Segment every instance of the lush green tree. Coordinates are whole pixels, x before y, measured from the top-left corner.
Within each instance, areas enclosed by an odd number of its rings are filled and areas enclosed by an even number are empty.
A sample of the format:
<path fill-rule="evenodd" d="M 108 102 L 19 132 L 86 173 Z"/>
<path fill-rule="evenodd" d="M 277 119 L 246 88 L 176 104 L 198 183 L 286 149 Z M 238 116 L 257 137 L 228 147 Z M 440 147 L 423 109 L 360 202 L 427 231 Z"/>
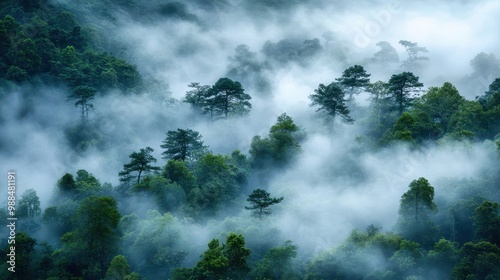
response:
<path fill-rule="evenodd" d="M 17 214 L 21 217 L 28 217 L 33 218 L 40 215 L 41 214 L 40 201 L 35 190 L 33 189 L 29 189 L 24 192 L 19 200 L 19 206 Z"/>
<path fill-rule="evenodd" d="M 186 195 L 182 187 L 175 183 L 161 176 L 157 176 L 153 177 L 148 176 L 142 180 L 139 184 L 136 185 L 130 190 L 137 193 L 143 193 L 150 196 L 154 198 L 157 204 L 159 209 L 163 212 L 172 212 L 178 210 L 182 206 L 186 199 Z"/>
<path fill-rule="evenodd" d="M 437 242 L 435 243 L 432 249 L 428 252 L 427 259 L 428 264 L 433 270 L 437 271 L 437 275 L 444 275 L 448 279 L 450 278 L 452 269 L 458 259 L 458 254 L 457 243 L 442 238 Z"/>
<path fill-rule="evenodd" d="M 124 169 L 119 173 L 120 179 L 123 182 L 128 182 L 134 178 L 137 178 L 136 184 L 140 183 L 141 175 L 146 174 L 160 170 L 160 167 L 153 166 L 151 164 L 157 161 L 151 154 L 154 150 L 149 147 L 144 148 L 139 150 L 141 152 L 134 152 L 130 155 L 131 161 L 124 165 Z"/>
<path fill-rule="evenodd" d="M 218 118 L 227 118 L 231 116 L 242 116 L 248 114 L 252 104 L 249 101 L 252 97 L 245 93 L 243 88 L 239 82 L 226 78 L 220 78 L 208 91 L 205 97 L 205 105 L 204 109 L 205 113 L 210 113 L 211 119 Z"/>
<path fill-rule="evenodd" d="M 414 94 L 418 92 L 423 85 L 423 83 L 419 82 L 419 78 L 410 72 L 403 72 L 403 73 L 392 75 L 388 83 L 388 89 L 393 103 L 398 112 L 398 116 L 402 115 L 403 111 L 412 105 L 414 98 Z"/>
<path fill-rule="evenodd" d="M 254 189 L 247 199 L 247 201 L 252 205 L 244 208 L 248 210 L 252 210 L 253 214 L 260 218 L 264 215 L 268 215 L 272 213 L 269 207 L 275 204 L 279 203 L 284 199 L 283 197 L 277 198 L 271 198 L 270 193 L 262 189 Z"/>
<path fill-rule="evenodd" d="M 208 248 L 203 254 L 200 261 L 196 265 L 193 270 L 193 276 L 189 279 L 225 279 L 226 274 L 228 267 L 228 258 L 224 256 L 224 252 L 223 248 L 219 243 L 218 239 L 214 239 L 208 243 Z"/>
<path fill-rule="evenodd" d="M 0 252 L 4 256 L 11 253 L 11 247 L 16 247 L 14 252 L 15 256 L 14 272 L 9 271 L 8 268 L 12 266 L 8 262 L 10 259 L 10 257 L 4 257 L 3 265 L 0 265 L 1 270 L 0 275 L 1 279 L 35 279 L 36 275 L 34 275 L 34 258 L 36 255 L 36 248 L 37 240 L 33 238 L 24 232 L 17 232 L 15 238 L 15 243 L 7 244 L 7 241 L 5 242 L 6 246 L 2 246 Z"/>
<path fill-rule="evenodd" d="M 398 227 L 399 231 L 404 237 L 418 242 L 424 245 L 428 245 L 430 242 L 434 242 L 434 236 L 436 232 L 435 226 L 431 219 L 430 215 L 438 210 L 434 202 L 434 189 L 425 178 L 422 177 L 411 182 L 409 186 L 409 190 L 403 194 L 400 201 Z"/>
<path fill-rule="evenodd" d="M 244 279 L 249 270 L 247 260 L 251 253 L 250 249 L 244 247 L 245 245 L 245 240 L 243 236 L 230 233 L 227 237 L 226 244 L 220 245 L 218 240 L 214 239 L 208 243 L 208 249 L 202 254 L 201 258 L 192 271 L 192 276 L 188 279 Z"/>
<path fill-rule="evenodd" d="M 227 277 L 230 279 L 244 279 L 247 274 L 250 270 L 247 260 L 250 256 L 251 250 L 245 247 L 245 241 L 244 236 L 231 233 L 227 237 L 226 242 L 223 246 L 223 251 L 228 260 L 228 266 Z"/>
<path fill-rule="evenodd" d="M 85 170 L 78 170 L 76 174 L 77 175 L 75 181 L 75 186 L 77 193 L 77 198 L 87 197 L 93 195 L 98 195 L 101 191 L 101 185 L 98 179 L 90 173 Z"/>
<path fill-rule="evenodd" d="M 339 82 L 340 86 L 344 88 L 349 94 L 347 101 L 352 102 L 354 94 L 359 94 L 361 90 L 365 89 L 369 84 L 370 80 L 369 78 L 372 74 L 368 74 L 362 66 L 358 65 L 354 65 L 344 70 L 341 77 L 336 79 L 337 82 Z"/>
<path fill-rule="evenodd" d="M 405 278 L 402 279 L 413 279 L 409 277 L 417 277 L 415 279 L 423 279 L 420 277 L 421 271 L 418 271 L 424 260 L 424 256 L 423 251 L 420 244 L 414 241 L 402 240 L 400 244 L 400 248 L 389 259 L 388 269 L 393 271 Z"/>
<path fill-rule="evenodd" d="M 292 118 L 285 113 L 284 113 L 277 118 L 277 122 L 270 129 L 268 138 L 262 138 L 258 136 L 253 137 L 249 152 L 251 156 L 250 161 L 253 168 L 264 169 L 267 167 L 282 167 L 287 165 L 301 150 L 299 142 L 301 139 L 300 129 L 294 122 Z"/>
<path fill-rule="evenodd" d="M 496 245 L 483 241 L 477 243 L 469 242 L 465 243 L 459 251 L 460 261 L 454 266 L 451 279 L 456 280 L 481 279 L 489 280 L 492 279 L 498 279 L 500 276 L 500 250 Z"/>
<path fill-rule="evenodd" d="M 452 115 L 458 111 L 459 107 L 465 100 L 459 93 L 457 89 L 450 83 L 446 82 L 440 87 L 431 87 L 426 94 L 415 100 L 414 105 L 414 109 L 417 113 L 420 112 L 427 114 L 439 128 L 442 134 L 447 132 Z"/>
<path fill-rule="evenodd" d="M 196 180 L 197 187 L 191 190 L 188 196 L 190 210 L 195 216 L 216 214 L 223 205 L 225 205 L 237 196 L 239 190 L 244 182 L 238 182 L 238 173 L 233 166 L 229 165 L 225 157 L 221 155 L 205 154 L 197 163 L 195 167 L 194 173 Z"/>
<path fill-rule="evenodd" d="M 15 65 L 21 67 L 19 68 L 26 70 L 30 74 L 36 73 L 39 69 L 42 63 L 41 59 L 37 52 L 36 44 L 34 40 L 30 38 L 26 38 L 18 41 L 14 47 L 15 52 L 14 56 L 15 60 L 14 61 Z"/>
<path fill-rule="evenodd" d="M 481 105 L 478 101 L 465 100 L 459 105 L 458 109 L 451 117 L 449 123 L 448 131 L 460 139 L 462 134 L 470 137 L 466 137 L 471 138 L 470 136 L 483 137 L 487 134 L 487 127 L 486 129 L 487 122 L 483 107 Z"/>
<path fill-rule="evenodd" d="M 130 275 L 130 266 L 128 263 L 126 259 L 123 255 L 117 255 L 112 259 L 110 264 L 106 272 L 105 279 L 108 280 L 123 280 L 129 273 Z"/>
<path fill-rule="evenodd" d="M 162 154 L 166 160 L 178 160 L 188 162 L 193 162 L 195 161 L 208 152 L 208 146 L 203 145 L 202 137 L 199 132 L 194 131 L 190 129 L 178 129 L 175 131 L 168 131 L 166 139 L 163 140 L 161 147 L 166 150 Z"/>
<path fill-rule="evenodd" d="M 89 103 L 94 99 L 97 91 L 93 88 L 88 86 L 77 86 L 73 91 L 68 97 L 68 101 L 71 100 L 76 100 L 75 105 L 75 107 L 80 107 L 81 113 L 82 124 L 85 124 L 88 120 L 88 115 L 89 109 L 93 109 L 93 104 Z"/>
<path fill-rule="evenodd" d="M 341 118 L 341 120 L 347 123 L 353 123 L 354 121 L 349 115 L 350 111 L 347 107 L 345 103 L 346 101 L 344 92 L 338 83 L 332 83 L 327 86 L 320 84 L 316 90 L 315 88 L 315 94 L 310 95 L 308 99 L 311 99 L 311 106 L 320 106 L 316 111 L 324 111 L 326 115 L 334 120 L 337 116 Z"/>
<path fill-rule="evenodd" d="M 500 245 L 500 218 L 499 211 L 500 207 L 498 203 L 486 200 L 480 205 L 475 209 L 472 217 L 475 230 L 475 235 L 476 239 L 490 242 L 496 244 L 497 246 Z"/>
<path fill-rule="evenodd" d="M 111 197 L 103 197 L 91 196 L 82 201 L 76 213 L 73 218 L 77 226 L 75 230 L 67 233 L 61 238 L 62 248 L 58 250 L 56 256 L 60 256 L 64 258 L 63 269 L 75 275 L 84 275 L 88 279 L 100 279 L 104 277 L 107 268 L 110 262 L 117 252 L 119 247 L 119 238 L 117 234 L 117 226 L 120 219 L 120 215 L 117 209 L 117 202 Z"/>
<path fill-rule="evenodd" d="M 66 173 L 58 180 L 57 185 L 59 189 L 62 193 L 65 193 L 73 191 L 76 189 L 75 182 L 73 175 L 69 173 Z"/>
<path fill-rule="evenodd" d="M 393 118 L 391 114 L 391 104 L 390 95 L 388 89 L 388 83 L 381 81 L 376 82 L 368 85 L 366 90 L 370 95 L 370 115 L 367 121 L 368 123 L 368 128 L 372 131 L 369 133 L 376 137 L 380 137 L 384 131 L 386 131 L 393 122 Z"/>
<path fill-rule="evenodd" d="M 123 248 L 126 258 L 137 264 L 137 270 L 140 274 L 149 279 L 165 279 L 171 276 L 173 268 L 180 266 L 187 254 L 180 245 L 182 238 L 182 231 L 177 220 L 172 214 L 168 213 L 161 214 L 155 210 L 149 210 L 146 215 L 145 219 L 140 219 L 134 214 L 128 215 L 121 218 L 119 226 L 123 234 Z"/>
<path fill-rule="evenodd" d="M 196 82 L 193 82 L 187 86 L 193 89 L 187 91 L 185 98 L 183 101 L 190 104 L 195 109 L 200 111 L 201 112 L 205 113 L 204 107 L 205 108 L 210 109 L 206 106 L 208 106 L 206 98 L 210 89 L 210 85 L 200 85 L 200 84 Z"/>
<path fill-rule="evenodd" d="M 264 256 L 261 260 L 257 262 L 251 274 L 254 278 L 251 279 L 289 279 L 293 274 L 292 261 L 297 255 L 297 246 L 292 244 L 291 240 L 287 240 L 282 246 L 271 248 Z"/>
<path fill-rule="evenodd" d="M 179 184 L 183 189 L 187 195 L 195 186 L 195 178 L 191 170 L 187 167 L 185 162 L 177 160 L 169 160 L 165 166 L 162 175 L 165 178 L 170 180 L 175 183 Z"/>

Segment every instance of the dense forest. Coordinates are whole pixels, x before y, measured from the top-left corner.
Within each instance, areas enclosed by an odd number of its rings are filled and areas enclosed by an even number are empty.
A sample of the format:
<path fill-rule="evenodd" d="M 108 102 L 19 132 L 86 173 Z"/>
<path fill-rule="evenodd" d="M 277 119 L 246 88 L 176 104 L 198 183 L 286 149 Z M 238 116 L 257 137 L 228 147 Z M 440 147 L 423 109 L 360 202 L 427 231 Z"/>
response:
<path fill-rule="evenodd" d="M 413 3 L 370 1 L 231 0 L 153 1 L 121 0 L 5 0 L 0 2 L 0 169 L 3 175 L 0 215 L 5 224 L 0 231 L 0 279 L 307 279 L 384 279 L 393 280 L 442 279 L 487 280 L 500 279 L 500 60 L 495 56 L 500 42 L 496 30 L 500 8 L 498 1 L 417 1 Z M 16 189 L 11 189 L 11 172 L 15 172 Z"/>

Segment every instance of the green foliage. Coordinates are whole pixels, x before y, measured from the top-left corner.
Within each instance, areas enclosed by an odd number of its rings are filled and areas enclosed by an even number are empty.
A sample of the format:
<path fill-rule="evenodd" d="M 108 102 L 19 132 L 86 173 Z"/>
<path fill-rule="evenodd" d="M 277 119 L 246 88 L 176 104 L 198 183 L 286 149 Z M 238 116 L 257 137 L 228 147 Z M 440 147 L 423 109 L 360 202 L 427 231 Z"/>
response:
<path fill-rule="evenodd" d="M 160 167 L 153 166 L 150 164 L 158 161 L 150 154 L 154 151 L 151 147 L 147 147 L 142 149 L 138 152 L 134 152 L 130 155 L 131 161 L 124 165 L 124 169 L 120 172 L 119 171 L 120 180 L 125 183 L 129 182 L 136 177 L 137 179 L 136 183 L 139 184 L 141 179 L 141 175 L 146 174 L 160 170 Z"/>
<path fill-rule="evenodd" d="M 500 276 L 500 250 L 496 245 L 483 241 L 477 243 L 469 242 L 465 243 L 460 250 L 460 260 L 454 267 L 452 273 L 452 280 L 485 279 L 498 279 Z"/>
<path fill-rule="evenodd" d="M 19 217 L 25 217 L 34 218 L 40 215 L 41 214 L 40 201 L 35 190 L 33 189 L 29 189 L 24 192 L 19 200 L 19 206 L 17 213 Z"/>
<path fill-rule="evenodd" d="M 166 150 L 162 154 L 166 160 L 177 160 L 186 162 L 191 163 L 196 161 L 202 156 L 208 152 L 208 147 L 203 145 L 202 136 L 197 132 L 190 129 L 177 129 L 177 131 L 168 131 L 166 139 L 163 140 L 161 147 Z"/>
<path fill-rule="evenodd" d="M 17 83 L 26 82 L 41 81 L 47 84 L 65 85 L 73 87 L 84 85 L 103 91 L 116 88 L 125 92 L 138 90 L 142 85 L 142 78 L 134 66 L 118 58 L 102 52 L 98 53 L 91 48 L 96 38 L 87 28 L 80 25 L 74 14 L 59 7 L 47 8 L 46 3 L 29 4 L 30 12 L 23 11 L 19 18 L 23 21 L 17 22 L 13 16 L 6 15 L 0 22 L 0 67 L 5 70 L 0 77 Z"/>
<path fill-rule="evenodd" d="M 284 199 L 283 197 L 277 198 L 271 198 L 270 193 L 262 189 L 254 189 L 247 199 L 247 201 L 252 205 L 244 208 L 248 210 L 252 210 L 253 214 L 261 219 L 263 215 L 269 215 L 273 212 L 268 208 L 272 205 L 280 203 Z"/>
<path fill-rule="evenodd" d="M 91 196 L 82 201 L 78 209 L 73 218 L 77 226 L 76 229 L 63 235 L 61 239 L 63 247 L 57 251 L 61 256 L 59 265 L 61 270 L 71 273 L 75 276 L 84 274 L 86 279 L 102 279 L 111 260 L 118 250 L 119 239 L 116 230 L 120 217 L 117 208 L 117 202 L 111 197 L 103 197 Z M 92 255 L 87 253 L 92 251 Z"/>
<path fill-rule="evenodd" d="M 211 120 L 220 119 L 227 119 L 228 117 L 241 116 L 247 115 L 251 108 L 251 96 L 245 93 L 243 88 L 239 82 L 226 78 L 220 78 L 212 87 L 204 86 L 200 86 L 199 83 L 192 83 L 188 86 L 195 88 L 187 93 L 184 101 L 201 110 L 205 114 L 209 114 Z"/>
<path fill-rule="evenodd" d="M 68 101 L 71 100 L 76 100 L 75 105 L 75 107 L 80 107 L 81 113 L 82 124 L 86 124 L 85 123 L 88 119 L 88 115 L 89 109 L 93 109 L 93 104 L 89 103 L 94 99 L 97 91 L 93 88 L 88 86 L 77 86 L 73 91 L 73 93 L 68 96 Z"/>
<path fill-rule="evenodd" d="M 434 202 L 434 189 L 425 178 L 419 178 L 419 179 L 412 181 L 409 186 L 409 190 L 402 195 L 398 214 L 399 212 L 398 228 L 403 237 L 416 241 L 424 245 L 429 245 L 433 243 L 435 238 L 436 228 L 430 217 L 431 214 L 437 211 L 437 207 Z"/>
<path fill-rule="evenodd" d="M 417 100 L 414 105 L 417 112 L 420 111 L 424 112 L 432 119 L 434 123 L 438 125 L 441 135 L 447 132 L 451 117 L 458 112 L 460 104 L 462 104 L 465 100 L 458 92 L 458 90 L 451 84 L 447 82 L 440 87 L 431 87 L 428 92 Z"/>
<path fill-rule="evenodd" d="M 396 74 L 392 75 L 388 83 L 388 89 L 391 96 L 392 103 L 394 107 L 397 111 L 399 116 L 409 107 L 411 106 L 414 99 L 414 94 L 418 92 L 423 85 L 419 80 L 419 78 L 410 72 L 402 72 L 404 73 Z"/>
<path fill-rule="evenodd" d="M 140 183 L 131 188 L 131 191 L 137 193 L 143 193 L 152 197 L 153 197 L 160 210 L 167 212 L 172 212 L 178 210 L 184 203 L 186 199 L 186 195 L 182 187 L 161 176 L 150 177 L 144 178 Z"/>
<path fill-rule="evenodd" d="M 168 179 L 182 187 L 182 188 L 187 195 L 195 186 L 195 178 L 191 170 L 187 167 L 185 162 L 178 160 L 169 160 L 165 166 L 162 175 L 164 178 Z"/>
<path fill-rule="evenodd" d="M 338 84 L 334 82 L 327 86 L 320 84 L 316 90 L 315 88 L 315 94 L 310 95 L 308 99 L 311 99 L 311 106 L 319 106 L 316 112 L 320 111 L 324 111 L 328 117 L 334 120 L 337 116 L 341 118 L 341 120 L 347 123 L 353 123 L 354 121 L 349 115 L 350 111 L 345 104 L 346 100 L 344 91 L 342 89 Z"/>
<path fill-rule="evenodd" d="M 61 192 L 64 193 L 70 192 L 75 190 L 76 188 L 75 181 L 73 175 L 69 173 L 66 173 L 58 180 L 57 185 Z"/>
<path fill-rule="evenodd" d="M 34 257 L 36 253 L 36 249 L 35 246 L 37 243 L 36 239 L 33 238 L 24 232 L 17 232 L 15 238 L 15 243 L 9 244 L 5 243 L 6 245 L 1 248 L 0 252 L 4 256 L 11 253 L 10 247 L 13 246 L 15 247 L 14 255 L 15 253 L 15 271 L 13 274 L 11 271 L 7 270 L 10 265 L 7 261 L 4 261 L 0 268 L 1 269 L 0 276 L 3 279 L 34 279 L 35 275 L 34 274 Z M 3 260 L 7 260 L 11 257 L 4 257 Z"/>
<path fill-rule="evenodd" d="M 368 74 L 362 66 L 358 65 L 355 65 L 348 68 L 343 72 L 341 77 L 335 80 L 339 82 L 340 86 L 347 90 L 349 94 L 347 101 L 352 102 L 354 94 L 359 94 L 361 90 L 365 88 L 369 85 L 370 81 L 369 77 L 372 75 Z"/>
<path fill-rule="evenodd" d="M 236 167 L 228 164 L 227 159 L 222 155 L 205 154 L 197 163 L 194 170 L 197 187 L 191 190 L 188 195 L 189 209 L 193 216 L 208 215 L 213 215 L 217 213 L 222 206 L 226 205 L 237 196 L 240 189 L 245 182 L 240 180 L 240 173 Z"/>
<path fill-rule="evenodd" d="M 123 255 L 119 255 L 117 256 L 116 256 L 112 259 L 107 271 L 106 272 L 105 279 L 108 280 L 121 280 L 130 273 L 130 266 L 127 261 L 125 257 Z"/>
<path fill-rule="evenodd" d="M 292 118 L 285 113 L 284 113 L 278 117 L 276 124 L 270 128 L 269 138 L 262 138 L 259 136 L 255 136 L 252 140 L 250 150 L 249 152 L 251 156 L 250 161 L 253 168 L 264 169 L 268 167 L 283 167 L 290 163 L 293 158 L 301 151 L 299 141 L 301 139 L 300 128 L 294 123 Z"/>
<path fill-rule="evenodd" d="M 161 214 L 155 210 L 148 211 L 146 219 L 140 219 L 134 214 L 122 217 L 120 221 L 120 228 L 123 233 L 124 251 L 127 258 L 138 264 L 137 270 L 142 275 L 151 279 L 167 278 L 171 275 L 173 268 L 178 267 L 182 262 L 187 254 L 179 245 L 182 239 L 182 232 L 177 220 L 169 213 Z"/>
<path fill-rule="evenodd" d="M 499 211 L 500 207 L 498 203 L 485 200 L 478 207 L 474 209 L 474 212 L 472 218 L 475 230 L 475 236 L 477 240 L 482 240 L 490 242 L 499 246 L 500 244 L 500 218 Z"/>
<path fill-rule="evenodd" d="M 448 131 L 456 135 L 467 131 L 472 132 L 474 136 L 479 137 L 483 137 L 486 133 L 487 130 L 485 126 L 486 123 L 484 111 L 482 107 L 478 101 L 473 101 L 465 100 L 460 104 L 456 113 L 452 115 L 450 119 Z"/>
<path fill-rule="evenodd" d="M 457 244 L 451 241 L 442 238 L 434 244 L 433 249 L 428 251 L 427 257 L 427 261 L 430 267 L 437 271 L 438 271 L 439 275 L 444 275 L 448 279 L 450 278 L 452 269 L 454 265 L 458 260 L 458 253 Z"/>
<path fill-rule="evenodd" d="M 264 256 L 261 260 L 256 263 L 252 272 L 251 273 L 252 279 L 289 279 L 295 275 L 292 261 L 297 255 L 297 246 L 292 244 L 291 240 L 287 240 L 282 246 L 271 248 Z"/>
<path fill-rule="evenodd" d="M 201 258 L 192 271 L 192 275 L 187 279 L 245 279 L 249 269 L 247 262 L 247 260 L 251 253 L 250 249 L 244 247 L 245 245 L 245 240 L 243 236 L 232 233 L 228 235 L 225 244 L 220 245 L 218 240 L 214 239 L 208 243 L 208 249 L 202 254 Z M 177 276 L 182 272 L 186 274 L 190 272 L 188 270 L 178 271 Z"/>

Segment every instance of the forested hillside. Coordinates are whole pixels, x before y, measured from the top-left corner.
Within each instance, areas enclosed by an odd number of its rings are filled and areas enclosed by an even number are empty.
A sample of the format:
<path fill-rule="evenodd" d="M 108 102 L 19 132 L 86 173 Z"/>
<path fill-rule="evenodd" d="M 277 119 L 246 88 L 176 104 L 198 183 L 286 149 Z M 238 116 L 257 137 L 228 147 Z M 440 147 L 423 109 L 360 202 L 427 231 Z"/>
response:
<path fill-rule="evenodd" d="M 0 279 L 326 279 L 465 279 L 500 279 L 500 68 L 498 31 L 499 1 L 418 1 L 414 3 L 375 1 L 321 1 L 219 0 L 215 1 L 129 0 L 6 0 L 0 2 L 0 168 L 3 177 L 0 216 L 6 225 L 0 231 Z"/>

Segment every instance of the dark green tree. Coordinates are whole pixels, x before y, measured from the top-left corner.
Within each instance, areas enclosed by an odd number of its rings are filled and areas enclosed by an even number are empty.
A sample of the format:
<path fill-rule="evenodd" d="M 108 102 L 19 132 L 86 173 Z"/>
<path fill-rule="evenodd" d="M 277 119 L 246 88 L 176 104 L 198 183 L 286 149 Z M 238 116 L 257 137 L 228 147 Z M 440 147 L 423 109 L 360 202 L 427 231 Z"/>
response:
<path fill-rule="evenodd" d="M 461 96 L 456 88 L 450 83 L 446 82 L 440 87 L 431 87 L 427 93 L 414 101 L 414 111 L 418 113 L 423 113 L 429 116 L 439 128 L 441 134 L 447 133 L 449 125 L 452 115 L 458 111 L 460 104 L 462 104 L 465 99 Z"/>
<path fill-rule="evenodd" d="M 392 75 L 388 83 L 388 89 L 391 96 L 392 101 L 398 113 L 398 116 L 402 115 L 405 109 L 411 106 L 414 99 L 414 95 L 419 92 L 420 88 L 423 87 L 423 83 L 419 82 L 419 78 L 410 72 L 402 72 L 404 73 Z"/>
<path fill-rule="evenodd" d="M 76 189 L 75 182 L 73 175 L 69 173 L 66 173 L 58 180 L 57 185 L 59 189 L 62 193 L 65 193 L 73 191 Z"/>
<path fill-rule="evenodd" d="M 256 279 L 292 279 L 293 273 L 292 261 L 297 255 L 297 246 L 293 245 L 291 241 L 287 240 L 282 246 L 276 247 L 271 248 L 264 256 L 261 260 L 257 262 L 251 274 Z"/>
<path fill-rule="evenodd" d="M 247 200 L 252 205 L 249 207 L 246 206 L 245 209 L 252 210 L 253 214 L 261 219 L 263 215 L 268 215 L 272 213 L 269 207 L 275 204 L 277 204 L 283 201 L 284 197 L 276 198 L 271 198 L 270 193 L 262 189 L 257 189 L 251 192 Z"/>
<path fill-rule="evenodd" d="M 348 103 L 353 101 L 353 96 L 358 94 L 369 85 L 370 79 L 371 74 L 368 74 L 362 66 L 358 65 L 355 65 L 348 68 L 343 72 L 341 77 L 336 79 L 342 88 L 347 91 L 349 95 L 347 99 Z"/>
<path fill-rule="evenodd" d="M 214 239 L 209 242 L 207 250 L 203 254 L 200 261 L 196 265 L 193 270 L 190 279 L 245 279 L 249 269 L 247 262 L 251 252 L 250 249 L 244 247 L 245 245 L 245 240 L 243 236 L 230 233 L 227 237 L 226 244 L 220 245 L 218 240 Z"/>
<path fill-rule="evenodd" d="M 218 239 L 214 239 L 208 243 L 208 248 L 203 254 L 200 261 L 196 265 L 193 270 L 193 275 L 190 279 L 225 279 L 226 274 L 228 267 L 228 258 L 224 254 L 223 247 L 219 243 Z"/>
<path fill-rule="evenodd" d="M 185 162 L 177 160 L 169 160 L 165 166 L 162 175 L 164 178 L 168 179 L 182 187 L 182 188 L 187 195 L 195 186 L 195 178 L 191 170 L 187 167 Z"/>
<path fill-rule="evenodd" d="M 197 187 L 191 190 L 188 195 L 188 199 L 190 211 L 194 216 L 211 215 L 215 214 L 225 205 L 230 201 L 235 198 L 243 183 L 238 181 L 238 172 L 229 164 L 223 155 L 206 154 L 196 164 L 194 171 Z"/>
<path fill-rule="evenodd" d="M 251 250 L 245 247 L 245 241 L 244 236 L 231 233 L 226 237 L 226 243 L 223 247 L 223 251 L 228 260 L 228 266 L 227 277 L 230 279 L 245 279 L 247 274 L 251 270 L 246 260 L 250 257 Z"/>
<path fill-rule="evenodd" d="M 17 214 L 21 217 L 26 217 L 33 218 L 40 215 L 41 214 L 40 201 L 35 190 L 33 189 L 29 189 L 24 192 L 19 200 L 19 206 Z"/>
<path fill-rule="evenodd" d="M 500 218 L 499 211 L 500 207 L 498 203 L 485 200 L 475 209 L 472 217 L 473 223 L 475 230 L 475 235 L 476 239 L 481 240 L 487 241 L 496 244 L 498 247 L 500 244 Z"/>
<path fill-rule="evenodd" d="M 465 243 L 459 251 L 460 261 L 454 266 L 451 279 L 456 280 L 483 279 L 487 280 L 500 278 L 500 251 L 499 247 L 489 242 L 482 241 L 477 243 L 469 242 Z"/>
<path fill-rule="evenodd" d="M 93 109 L 93 104 L 90 103 L 94 98 L 96 94 L 97 90 L 92 87 L 86 86 L 77 86 L 73 91 L 71 95 L 68 96 L 68 101 L 71 100 L 76 100 L 75 105 L 75 107 L 80 107 L 81 113 L 82 124 L 85 124 L 88 119 L 88 115 L 89 109 Z"/>
<path fill-rule="evenodd" d="M 324 111 L 326 115 L 334 121 L 337 116 L 341 118 L 341 120 L 347 123 L 353 123 L 354 121 L 349 115 L 350 111 L 346 105 L 345 93 L 339 85 L 338 83 L 332 83 L 327 86 L 320 84 L 316 90 L 315 88 L 315 94 L 310 95 L 309 98 L 312 101 L 310 105 L 319 107 L 315 112 Z"/>
<path fill-rule="evenodd" d="M 129 182 L 132 178 L 137 178 L 137 185 L 140 181 L 141 175 L 146 174 L 160 170 L 160 167 L 155 166 L 151 165 L 153 163 L 157 161 L 151 154 L 154 150 L 149 147 L 144 148 L 139 150 L 141 152 L 134 152 L 130 155 L 131 161 L 124 165 L 124 169 L 119 173 L 120 179 L 123 182 Z"/>
<path fill-rule="evenodd" d="M 218 118 L 227 118 L 231 116 L 241 116 L 246 115 L 250 110 L 252 104 L 248 101 L 251 99 L 250 95 L 244 93 L 244 90 L 240 83 L 227 78 L 220 78 L 209 90 L 205 98 L 205 104 L 204 109 L 205 113 L 210 113 L 211 119 Z"/>
<path fill-rule="evenodd" d="M 371 130 L 371 134 L 376 137 L 382 136 L 382 133 L 387 130 L 393 120 L 391 116 L 391 106 L 390 95 L 388 89 L 388 84 L 382 81 L 378 81 L 371 84 L 367 87 L 367 91 L 370 95 L 370 116 L 368 119 L 369 126 L 367 127 Z"/>
<path fill-rule="evenodd" d="M 106 270 L 114 255 L 115 256 L 119 248 L 119 238 L 117 232 L 117 226 L 120 219 L 116 201 L 111 197 L 103 197 L 91 196 L 82 201 L 76 213 L 73 218 L 76 224 L 76 229 L 63 235 L 61 239 L 62 247 L 55 256 L 60 255 L 66 260 L 63 263 L 64 270 L 76 276 L 84 274 L 86 279 L 102 279 L 105 275 Z"/>
<path fill-rule="evenodd" d="M 266 167 L 282 167 L 288 164 L 301 150 L 299 142 L 301 138 L 301 132 L 299 127 L 294 122 L 292 118 L 285 113 L 284 113 L 277 118 L 277 122 L 270 129 L 268 138 L 262 138 L 258 136 L 253 137 L 249 153 L 252 156 L 250 160 L 252 167 L 262 169 Z"/>
<path fill-rule="evenodd" d="M 187 86 L 193 89 L 187 91 L 184 101 L 185 102 L 190 104 L 194 108 L 192 109 L 198 110 L 203 113 L 207 113 L 214 114 L 210 111 L 206 111 L 207 109 L 210 110 L 209 104 L 206 103 L 207 99 L 206 98 L 210 89 L 210 85 L 200 85 L 200 84 L 196 82 L 193 82 Z"/>
<path fill-rule="evenodd" d="M 123 280 L 129 273 L 130 275 L 130 266 L 126 259 L 123 255 L 118 255 L 113 258 L 106 272 L 105 279 L 106 280 Z"/>
<path fill-rule="evenodd" d="M 166 160 L 178 160 L 188 162 L 193 162 L 195 161 L 208 152 L 208 147 L 203 145 L 202 137 L 199 132 L 194 131 L 190 129 L 178 129 L 175 131 L 168 131 L 166 139 L 163 140 L 161 147 L 166 150 L 162 154 Z"/>
<path fill-rule="evenodd" d="M 429 242 L 434 242 L 433 238 L 436 231 L 435 226 L 431 219 L 431 215 L 437 211 L 437 207 L 434 202 L 434 189 L 425 178 L 422 177 L 411 182 L 409 186 L 409 190 L 403 194 L 400 201 L 398 227 L 399 231 L 404 237 L 418 242 L 423 245 L 429 245 Z"/>

